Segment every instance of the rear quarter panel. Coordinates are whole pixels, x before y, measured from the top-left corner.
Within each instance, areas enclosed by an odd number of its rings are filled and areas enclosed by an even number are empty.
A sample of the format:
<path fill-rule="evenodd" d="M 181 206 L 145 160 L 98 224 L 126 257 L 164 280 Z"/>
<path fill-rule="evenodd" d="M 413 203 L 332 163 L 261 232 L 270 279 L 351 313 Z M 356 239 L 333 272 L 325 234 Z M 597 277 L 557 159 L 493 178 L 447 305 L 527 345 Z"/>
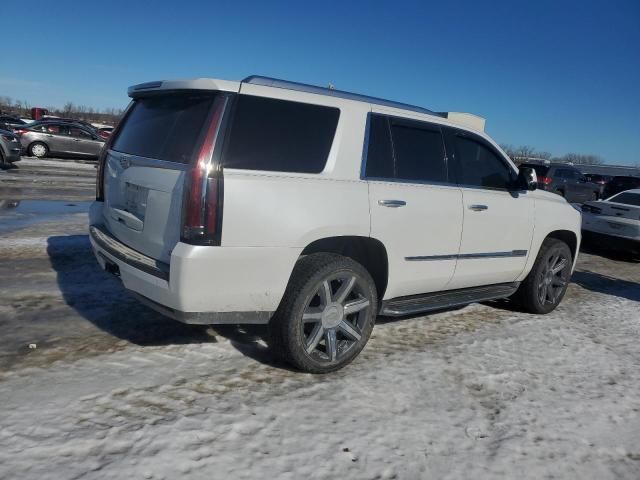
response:
<path fill-rule="evenodd" d="M 318 174 L 242 170 L 224 168 L 224 195 L 222 245 L 240 247 L 250 246 L 303 248 L 313 241 L 326 237 L 347 235 L 368 236 L 370 231 L 368 184 L 360 179 L 360 173 L 367 112 L 371 110 L 367 104 L 302 92 L 296 92 L 243 84 L 242 93 L 323 105 L 340 108 L 340 115 L 333 143 L 324 170 Z"/>

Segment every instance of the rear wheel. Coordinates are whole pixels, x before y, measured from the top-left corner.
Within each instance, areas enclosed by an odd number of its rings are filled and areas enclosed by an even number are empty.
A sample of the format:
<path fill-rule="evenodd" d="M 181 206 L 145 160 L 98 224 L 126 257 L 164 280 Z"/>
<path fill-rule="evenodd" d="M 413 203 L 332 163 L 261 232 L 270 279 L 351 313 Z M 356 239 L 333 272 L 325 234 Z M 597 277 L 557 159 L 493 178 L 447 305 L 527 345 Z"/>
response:
<path fill-rule="evenodd" d="M 44 143 L 38 142 L 33 142 L 29 147 L 29 154 L 32 156 L 39 158 L 45 157 L 48 153 L 48 148 Z"/>
<path fill-rule="evenodd" d="M 363 266 L 349 258 L 334 254 L 320 253 L 306 256 L 297 263 L 282 301 L 270 325 L 270 347 L 286 361 L 302 371 L 313 373 L 325 373 L 337 370 L 347 365 L 359 354 L 368 340 L 374 325 L 377 312 L 377 296 L 375 284 L 369 273 Z"/>
<path fill-rule="evenodd" d="M 571 252 L 567 244 L 560 240 L 553 238 L 546 238 L 543 243 L 531 271 L 512 298 L 520 306 L 531 313 L 544 314 L 551 312 L 556 308 L 564 296 L 571 276 L 572 260 Z"/>

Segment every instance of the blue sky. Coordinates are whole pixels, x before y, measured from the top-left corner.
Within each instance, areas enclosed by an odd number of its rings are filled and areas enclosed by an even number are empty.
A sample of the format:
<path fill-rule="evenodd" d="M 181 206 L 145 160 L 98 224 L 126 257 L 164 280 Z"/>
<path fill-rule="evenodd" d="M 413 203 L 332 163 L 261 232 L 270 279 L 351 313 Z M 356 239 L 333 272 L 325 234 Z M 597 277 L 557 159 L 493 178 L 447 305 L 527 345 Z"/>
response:
<path fill-rule="evenodd" d="M 0 67 L 0 94 L 30 101 L 34 105 L 62 105 L 67 101 L 100 107 L 121 107 L 127 104 L 126 89 L 130 84 L 163 78 L 210 77 L 240 79 L 252 73 L 323 85 L 334 83 L 338 88 L 420 105 L 436 110 L 467 111 L 487 117 L 487 130 L 499 143 L 526 144 L 560 155 L 570 152 L 595 153 L 612 163 L 640 164 L 640 0 L 602 2 L 538 1 L 374 2 L 325 1 L 317 2 L 223 2 L 155 1 L 153 8 L 136 5 L 143 2 L 112 0 L 103 2 L 31 1 L 14 5 L 17 10 L 2 23 L 5 52 Z M 38 21 L 29 21 L 29 12 L 37 14 Z M 29 32 L 39 27 L 40 35 Z"/>

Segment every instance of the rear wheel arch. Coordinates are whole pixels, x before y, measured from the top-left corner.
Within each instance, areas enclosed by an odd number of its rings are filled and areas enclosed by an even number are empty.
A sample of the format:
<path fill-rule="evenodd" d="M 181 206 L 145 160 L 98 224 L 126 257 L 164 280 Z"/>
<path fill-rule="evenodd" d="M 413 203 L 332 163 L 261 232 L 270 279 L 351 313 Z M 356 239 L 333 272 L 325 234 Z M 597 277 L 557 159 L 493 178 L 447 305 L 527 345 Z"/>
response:
<path fill-rule="evenodd" d="M 328 237 L 316 240 L 307 245 L 302 251 L 301 256 L 309 255 L 315 253 L 333 253 L 347 257 L 359 263 L 369 272 L 375 283 L 378 296 L 378 299 L 382 300 L 387 287 L 389 269 L 388 264 L 388 256 L 385 246 L 378 240 L 372 237 L 356 236 L 337 236 L 333 237 Z"/>

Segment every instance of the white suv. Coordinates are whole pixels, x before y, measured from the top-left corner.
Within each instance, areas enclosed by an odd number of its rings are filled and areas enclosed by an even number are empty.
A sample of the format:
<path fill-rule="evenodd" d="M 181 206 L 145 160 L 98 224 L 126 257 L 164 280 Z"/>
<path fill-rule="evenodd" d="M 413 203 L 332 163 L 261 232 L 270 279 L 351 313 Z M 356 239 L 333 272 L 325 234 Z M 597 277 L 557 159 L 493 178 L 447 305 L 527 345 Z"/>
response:
<path fill-rule="evenodd" d="M 576 260 L 580 239 L 581 215 L 560 196 L 536 190 L 535 171 L 517 168 L 483 130 L 483 122 L 467 114 L 436 113 L 419 107 L 308 85 L 254 76 L 238 82 L 209 79 L 149 82 L 129 88 L 132 103 L 103 151 L 98 172 L 96 201 L 91 208 L 90 239 L 100 266 L 121 277 L 124 285 L 146 304 L 168 316 L 187 323 L 216 324 L 269 324 L 271 346 L 293 365 L 308 372 L 328 372 L 346 365 L 362 350 L 370 335 L 377 315 L 403 316 L 484 300 L 509 297 L 530 312 L 545 313 L 554 309 L 563 297 Z"/>

